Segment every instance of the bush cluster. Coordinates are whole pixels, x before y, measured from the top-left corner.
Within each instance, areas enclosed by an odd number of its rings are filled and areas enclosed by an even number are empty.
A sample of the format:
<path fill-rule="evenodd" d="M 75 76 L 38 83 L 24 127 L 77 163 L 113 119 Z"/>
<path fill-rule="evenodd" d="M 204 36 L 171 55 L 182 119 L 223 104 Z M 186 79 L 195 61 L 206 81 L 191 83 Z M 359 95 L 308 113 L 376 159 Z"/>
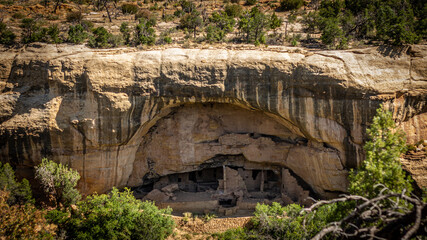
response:
<path fill-rule="evenodd" d="M 24 205 L 9 205 L 10 199 L 14 197 L 12 195 L 17 193 L 0 190 L 0 239 L 54 239 L 56 228 L 55 224 L 49 224 L 45 217 L 47 210 L 39 210 L 35 208 L 33 204 L 28 203 Z"/>
<path fill-rule="evenodd" d="M 83 16 L 81 11 L 74 11 L 67 13 L 66 18 L 67 22 L 76 23 L 80 23 L 82 21 L 83 17 Z"/>
<path fill-rule="evenodd" d="M 123 14 L 135 14 L 137 13 L 139 8 L 138 7 L 138 6 L 134 4 L 130 4 L 126 3 L 122 5 L 121 8 Z"/>
<path fill-rule="evenodd" d="M 233 17 L 227 14 L 227 12 L 223 11 L 221 12 L 214 12 L 209 19 L 209 24 L 206 29 L 206 39 L 211 42 L 217 41 L 219 42 L 224 40 L 226 35 L 227 34 L 233 31 L 235 23 L 235 21 Z"/>
<path fill-rule="evenodd" d="M 70 169 L 65 165 L 56 163 L 45 158 L 44 157 L 41 164 L 35 167 L 36 171 L 35 176 L 40 182 L 46 195 L 47 196 L 54 201 L 55 205 L 58 207 L 62 204 L 68 206 L 77 202 L 81 198 L 80 194 L 75 187 L 76 187 L 77 183 L 80 178 L 80 176 L 76 170 Z"/>
<path fill-rule="evenodd" d="M 320 30 L 322 34 L 321 39 L 324 44 L 330 48 L 342 49 L 347 47 L 350 39 L 364 39 L 377 40 L 397 45 L 416 43 L 423 37 L 425 38 L 425 27 L 427 22 L 424 17 L 427 12 L 427 5 L 418 4 L 418 1 L 398 0 L 376 0 L 372 1 L 356 0 L 325 0 L 320 3 L 318 11 L 305 17 L 307 28 L 311 31 L 316 28 Z"/>
<path fill-rule="evenodd" d="M 239 20 L 238 27 L 245 42 L 250 43 L 255 43 L 255 45 L 262 44 L 266 42 L 266 35 L 265 37 L 266 32 L 270 27 L 270 17 L 261 11 L 257 7 L 253 7 L 250 11 L 245 11 L 243 15 L 241 15 Z"/>
<path fill-rule="evenodd" d="M 8 192 L 7 199 L 4 195 L 6 201 L 10 205 L 20 205 L 28 203 L 34 203 L 34 200 L 32 198 L 32 194 L 30 186 L 28 180 L 24 179 L 20 182 L 16 180 L 15 173 L 9 163 L 3 164 L 0 161 L 0 190 Z"/>
<path fill-rule="evenodd" d="M 238 4 L 230 4 L 225 6 L 225 10 L 224 10 L 227 15 L 228 16 L 234 18 L 238 17 L 242 14 L 243 10 L 243 8 Z"/>
<path fill-rule="evenodd" d="M 71 43 L 78 44 L 82 43 L 88 38 L 88 34 L 84 27 L 80 24 L 76 24 L 78 25 L 70 26 L 68 32 L 68 36 L 67 41 Z"/>
<path fill-rule="evenodd" d="M 159 210 L 152 202 L 142 202 L 134 198 L 133 194 L 127 188 L 123 193 L 114 188 L 110 194 L 94 195 L 90 196 L 84 201 L 78 202 L 76 210 L 72 210 L 70 216 L 66 213 L 56 210 L 50 212 L 48 218 L 60 226 L 61 229 L 65 230 L 68 236 L 73 239 L 164 239 L 171 234 L 175 223 L 169 215 L 172 209 Z"/>
<path fill-rule="evenodd" d="M 106 48 L 119 46 L 124 44 L 128 46 L 147 45 L 152 45 L 156 44 L 156 39 L 159 37 L 157 44 L 168 44 L 172 42 L 172 37 L 168 34 L 162 33 L 157 37 L 154 28 L 156 25 L 157 16 L 148 10 L 139 10 L 138 5 L 131 3 L 125 3 L 120 6 L 124 14 L 135 14 L 135 19 L 139 22 L 133 27 L 128 23 L 122 23 L 120 30 L 121 34 L 117 35 L 113 35 L 104 27 L 93 28 L 93 23 L 89 21 L 83 20 L 81 11 L 75 11 L 67 14 L 67 21 L 73 23 L 66 33 L 61 33 L 56 25 L 43 28 L 44 22 L 30 18 L 26 18 L 22 20 L 21 28 L 23 29 L 22 40 L 23 43 L 39 42 L 56 43 L 66 42 L 76 44 L 87 43 L 89 47 L 98 48 Z M 276 29 L 282 24 L 282 20 L 275 14 L 271 15 L 267 15 L 261 12 L 257 6 L 243 13 L 243 7 L 237 3 L 240 1 L 233 1 L 233 4 L 228 4 L 224 7 L 224 11 L 213 12 L 209 17 L 204 10 L 201 14 L 193 1 L 181 0 L 174 5 L 181 8 L 175 11 L 174 15 L 162 15 L 163 20 L 173 17 L 180 17 L 180 21 L 179 28 L 185 32 L 187 38 L 191 37 L 196 38 L 200 32 L 204 32 L 204 38 L 199 39 L 211 42 L 222 42 L 226 40 L 227 34 L 233 32 L 236 26 L 236 18 L 240 19 L 238 25 L 241 35 L 234 40 L 242 40 L 246 42 L 258 44 L 266 42 L 266 32 L 270 29 Z M 0 25 L 0 43 L 7 44 L 12 44 L 16 37 L 5 26 Z M 102 9 L 106 7 L 101 4 L 97 8 Z"/>
<path fill-rule="evenodd" d="M 128 189 L 122 192 L 115 188 L 108 194 L 96 194 L 89 196 L 83 201 L 79 201 L 80 195 L 75 186 L 80 177 L 78 173 L 64 165 L 56 163 L 47 159 L 43 159 L 41 164 L 36 167 L 36 177 L 40 182 L 48 197 L 52 197 L 56 202 L 56 208 L 48 212 L 34 207 L 28 182 L 24 180 L 20 183 L 16 181 L 14 172 L 9 164 L 0 165 L 0 186 L 4 190 L 0 190 L 0 238 L 13 239 L 53 239 L 57 236 L 68 239 L 164 239 L 170 235 L 174 227 L 174 222 L 170 216 L 171 208 L 160 210 L 151 202 L 145 202 L 135 199 L 132 192 Z M 74 202 L 77 205 L 69 205 Z"/>
<path fill-rule="evenodd" d="M 256 4 L 257 2 L 257 0 L 246 0 L 245 4 L 251 6 Z"/>
<path fill-rule="evenodd" d="M 15 42 L 16 36 L 10 29 L 8 29 L 6 24 L 2 22 L 0 22 L 0 44 L 11 45 Z"/>
<path fill-rule="evenodd" d="M 301 8 L 304 4 L 304 0 L 281 0 L 280 3 L 280 9 L 286 11 L 295 10 Z"/>

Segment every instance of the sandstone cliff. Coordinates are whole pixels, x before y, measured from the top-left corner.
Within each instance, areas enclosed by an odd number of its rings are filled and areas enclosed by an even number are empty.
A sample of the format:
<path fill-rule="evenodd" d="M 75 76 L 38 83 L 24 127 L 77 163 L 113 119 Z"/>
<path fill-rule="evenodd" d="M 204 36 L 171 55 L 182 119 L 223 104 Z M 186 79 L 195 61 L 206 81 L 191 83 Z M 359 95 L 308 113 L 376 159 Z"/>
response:
<path fill-rule="evenodd" d="M 59 45 L 34 45 L 20 50 L 2 50 L 0 61 L 0 157 L 2 162 L 11 162 L 22 176 L 31 177 L 32 169 L 44 156 L 68 164 L 79 171 L 82 177 L 79 188 L 85 193 L 103 192 L 115 186 L 136 186 L 149 179 L 173 173 L 193 171 L 204 164 L 213 164 L 222 156 L 243 156 L 249 164 L 285 166 L 308 184 L 319 195 L 326 196 L 331 192 L 345 192 L 347 170 L 363 161 L 364 133 L 378 106 L 384 102 L 390 109 L 411 143 L 427 138 L 427 46 L 414 46 L 406 51 L 397 52 L 383 47 L 344 51 L 309 51 L 293 48 L 274 51 L 248 50 L 223 50 L 175 49 L 140 51 L 133 49 L 95 50 L 82 47 Z"/>

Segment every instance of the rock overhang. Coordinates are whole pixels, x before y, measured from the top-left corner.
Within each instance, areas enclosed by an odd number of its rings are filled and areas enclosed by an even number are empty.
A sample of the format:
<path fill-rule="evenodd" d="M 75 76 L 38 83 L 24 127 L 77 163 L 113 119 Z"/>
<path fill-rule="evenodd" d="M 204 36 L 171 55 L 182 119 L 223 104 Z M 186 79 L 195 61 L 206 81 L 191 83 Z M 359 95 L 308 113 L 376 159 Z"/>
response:
<path fill-rule="evenodd" d="M 380 103 L 385 102 L 406 129 L 416 129 L 420 121 L 407 121 L 413 118 L 425 119 L 426 101 L 425 55 L 416 57 L 403 53 L 398 59 L 385 56 L 373 48 L 357 51 L 321 51 L 315 52 L 288 50 L 288 52 L 184 49 L 170 49 L 155 51 L 104 50 L 98 51 L 82 48 L 73 53 L 73 47 L 48 45 L 19 52 L 10 51 L 3 54 L 2 67 L 2 113 L 0 126 L 2 142 L 0 147 L 2 159 L 15 165 L 30 168 L 41 161 L 41 157 L 46 156 L 78 169 L 82 176 L 80 187 L 85 193 L 106 191 L 114 186 L 126 186 L 135 169 L 135 162 L 141 143 L 153 127 L 161 125 L 163 120 L 184 106 L 189 107 L 204 104 L 213 104 L 217 106 L 234 106 L 237 111 L 259 112 L 304 140 L 308 150 L 302 149 L 293 154 L 296 158 L 307 159 L 315 155 L 318 159 L 322 159 L 319 149 L 333 151 L 341 166 L 324 164 L 314 160 L 311 164 L 315 169 L 330 168 L 331 172 L 309 182 L 316 191 L 343 191 L 346 187 L 327 187 L 323 181 L 360 163 L 363 158 L 364 131 Z M 407 133 L 413 141 L 426 138 L 425 129 Z M 304 172 L 299 163 L 287 164 L 295 172 Z M 425 47 L 417 45 L 414 49 L 425 53 Z M 281 136 L 281 131 L 270 135 Z"/>

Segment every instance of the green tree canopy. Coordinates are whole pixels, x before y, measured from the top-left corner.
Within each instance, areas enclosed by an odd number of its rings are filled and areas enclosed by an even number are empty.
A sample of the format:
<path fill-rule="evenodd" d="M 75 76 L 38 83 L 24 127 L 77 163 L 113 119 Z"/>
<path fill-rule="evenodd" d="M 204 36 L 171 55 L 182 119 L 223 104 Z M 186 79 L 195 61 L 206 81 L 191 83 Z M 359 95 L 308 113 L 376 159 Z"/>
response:
<path fill-rule="evenodd" d="M 377 115 L 373 118 L 373 122 L 367 131 L 369 140 L 365 144 L 366 158 L 358 169 L 351 171 L 349 178 L 350 182 L 349 191 L 351 194 L 355 194 L 371 198 L 377 196 L 382 189 L 375 184 L 382 184 L 391 191 L 399 193 L 405 189 L 409 193 L 412 191 L 411 180 L 402 169 L 400 161 L 400 157 L 406 150 L 406 143 L 403 133 L 397 129 L 392 117 L 392 113 L 386 110 L 382 105 L 377 111 Z"/>
<path fill-rule="evenodd" d="M 238 27 L 242 34 L 245 41 L 248 43 L 254 42 L 256 46 L 257 45 L 266 41 L 265 36 L 266 31 L 270 28 L 270 18 L 256 7 L 253 7 L 250 11 L 246 11 L 241 15 L 239 20 Z"/>
<path fill-rule="evenodd" d="M 32 196 L 31 188 L 28 180 L 24 179 L 20 182 L 16 180 L 15 173 L 9 163 L 3 164 L 0 161 L 0 190 L 4 190 L 10 193 L 7 198 L 7 202 L 9 205 L 29 203 L 34 203 Z"/>
<path fill-rule="evenodd" d="M 427 13 L 427 4 L 423 4 L 415 0 L 336 0 L 323 0 L 317 12 L 319 17 L 315 17 L 318 29 L 322 32 L 322 42 L 326 45 L 332 48 L 345 48 L 347 39 L 363 39 L 378 40 L 397 45 L 417 43 L 421 37 L 425 37 L 425 27 L 426 22 L 424 13 Z"/>
<path fill-rule="evenodd" d="M 75 188 L 80 177 L 79 173 L 65 165 L 56 163 L 44 157 L 41 164 L 35 167 L 36 171 L 36 177 L 40 182 L 42 187 L 46 194 L 54 200 L 57 207 L 61 204 L 67 206 L 78 201 L 81 197 L 77 189 Z"/>

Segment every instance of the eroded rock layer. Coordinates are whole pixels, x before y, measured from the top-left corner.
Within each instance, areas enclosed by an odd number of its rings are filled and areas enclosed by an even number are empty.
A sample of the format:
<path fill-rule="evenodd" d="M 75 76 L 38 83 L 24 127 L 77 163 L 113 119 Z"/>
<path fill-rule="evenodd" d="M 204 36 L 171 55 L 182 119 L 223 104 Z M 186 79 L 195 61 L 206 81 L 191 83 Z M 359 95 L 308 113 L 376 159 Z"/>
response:
<path fill-rule="evenodd" d="M 346 175 L 349 168 L 357 166 L 363 159 L 362 149 L 365 131 L 380 104 L 384 103 L 393 112 L 397 122 L 405 130 L 410 144 L 427 138 L 427 73 L 426 46 L 414 46 L 403 51 L 381 48 L 370 48 L 354 51 L 324 51 L 310 52 L 299 49 L 284 49 L 280 51 L 175 49 L 139 51 L 129 49 L 109 50 L 97 50 L 61 45 L 34 45 L 20 50 L 3 50 L 0 60 L 0 161 L 12 163 L 20 176 L 31 177 L 33 166 L 41 162 L 42 156 L 67 164 L 79 171 L 82 177 L 79 186 L 84 193 L 105 192 L 113 187 L 136 186 L 151 178 L 157 178 L 170 174 L 196 171 L 203 164 L 215 164 L 219 156 L 243 156 L 248 165 L 255 164 L 289 169 L 311 187 L 318 195 L 327 197 L 330 192 L 346 191 Z"/>

